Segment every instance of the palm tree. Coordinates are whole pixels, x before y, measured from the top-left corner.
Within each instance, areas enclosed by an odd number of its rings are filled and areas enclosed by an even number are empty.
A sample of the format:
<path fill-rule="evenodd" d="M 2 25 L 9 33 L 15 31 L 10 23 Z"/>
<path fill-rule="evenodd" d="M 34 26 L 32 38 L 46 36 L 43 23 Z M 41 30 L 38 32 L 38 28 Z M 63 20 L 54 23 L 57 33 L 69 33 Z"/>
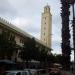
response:
<path fill-rule="evenodd" d="M 61 9 L 62 13 L 61 12 L 62 21 L 62 45 L 61 43 L 62 50 L 63 62 L 64 68 L 65 68 L 69 69 L 70 67 L 70 56 L 71 52 L 70 43 L 70 36 L 69 23 L 69 19 L 70 11 L 69 13 L 70 4 L 70 0 L 61 0 L 62 8 L 61 6 L 62 11 Z M 64 61 L 65 61 L 65 62 L 64 63 Z"/>

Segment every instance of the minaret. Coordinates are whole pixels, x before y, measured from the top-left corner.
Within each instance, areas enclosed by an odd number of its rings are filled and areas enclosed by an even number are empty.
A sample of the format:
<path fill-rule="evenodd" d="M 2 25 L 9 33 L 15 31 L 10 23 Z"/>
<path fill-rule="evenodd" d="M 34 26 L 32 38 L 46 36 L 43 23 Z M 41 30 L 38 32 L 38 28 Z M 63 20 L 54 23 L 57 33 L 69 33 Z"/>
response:
<path fill-rule="evenodd" d="M 50 12 L 50 8 L 49 5 L 46 5 L 44 8 L 44 12 L 42 13 L 41 26 L 41 38 L 42 42 L 46 44 L 47 47 L 51 48 L 51 40 L 52 28 L 52 16 Z"/>

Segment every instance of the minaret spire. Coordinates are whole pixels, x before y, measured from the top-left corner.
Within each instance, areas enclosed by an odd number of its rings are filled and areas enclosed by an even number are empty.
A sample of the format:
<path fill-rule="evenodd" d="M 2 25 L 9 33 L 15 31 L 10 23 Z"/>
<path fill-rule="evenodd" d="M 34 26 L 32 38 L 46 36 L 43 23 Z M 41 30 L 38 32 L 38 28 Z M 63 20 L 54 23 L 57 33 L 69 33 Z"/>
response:
<path fill-rule="evenodd" d="M 51 47 L 51 40 L 52 28 L 52 16 L 50 12 L 50 6 L 48 4 L 47 2 L 47 4 L 44 8 L 44 12 L 42 13 L 41 26 L 41 39 L 43 42 L 44 43 L 48 46 L 46 47 Z"/>

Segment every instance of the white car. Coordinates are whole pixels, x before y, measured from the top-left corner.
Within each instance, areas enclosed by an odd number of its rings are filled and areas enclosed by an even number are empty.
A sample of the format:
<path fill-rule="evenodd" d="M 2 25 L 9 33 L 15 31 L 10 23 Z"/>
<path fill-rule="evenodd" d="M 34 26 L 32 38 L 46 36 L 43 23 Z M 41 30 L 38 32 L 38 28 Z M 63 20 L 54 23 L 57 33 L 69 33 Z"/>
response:
<path fill-rule="evenodd" d="M 17 70 L 13 71 L 6 71 L 6 75 L 30 75 L 29 71 L 24 71 Z"/>
<path fill-rule="evenodd" d="M 30 74 L 33 75 L 37 75 L 37 70 L 35 69 L 23 69 L 29 71 Z"/>

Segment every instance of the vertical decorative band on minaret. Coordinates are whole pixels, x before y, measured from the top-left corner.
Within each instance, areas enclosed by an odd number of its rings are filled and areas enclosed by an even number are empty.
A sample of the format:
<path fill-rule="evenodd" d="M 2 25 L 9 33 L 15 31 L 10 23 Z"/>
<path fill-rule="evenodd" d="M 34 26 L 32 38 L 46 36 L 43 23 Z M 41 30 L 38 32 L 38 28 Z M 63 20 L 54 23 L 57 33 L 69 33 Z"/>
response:
<path fill-rule="evenodd" d="M 52 28 L 52 16 L 50 12 L 50 6 L 47 4 L 44 8 L 44 12 L 42 13 L 41 24 L 41 41 L 45 44 L 46 44 L 47 47 L 51 48 L 51 40 Z"/>

